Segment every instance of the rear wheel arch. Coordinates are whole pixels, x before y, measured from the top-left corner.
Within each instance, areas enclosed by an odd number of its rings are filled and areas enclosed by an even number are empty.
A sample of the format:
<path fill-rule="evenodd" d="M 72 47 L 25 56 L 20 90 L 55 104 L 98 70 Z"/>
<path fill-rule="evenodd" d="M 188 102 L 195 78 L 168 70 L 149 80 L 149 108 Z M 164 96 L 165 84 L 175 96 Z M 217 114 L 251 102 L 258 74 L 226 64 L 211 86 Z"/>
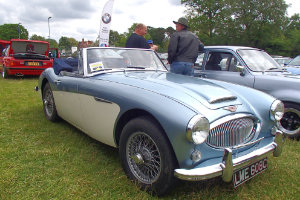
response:
<path fill-rule="evenodd" d="M 42 81 L 41 88 L 40 88 L 42 95 L 43 93 L 43 92 L 45 85 L 49 82 L 45 77 Z"/>

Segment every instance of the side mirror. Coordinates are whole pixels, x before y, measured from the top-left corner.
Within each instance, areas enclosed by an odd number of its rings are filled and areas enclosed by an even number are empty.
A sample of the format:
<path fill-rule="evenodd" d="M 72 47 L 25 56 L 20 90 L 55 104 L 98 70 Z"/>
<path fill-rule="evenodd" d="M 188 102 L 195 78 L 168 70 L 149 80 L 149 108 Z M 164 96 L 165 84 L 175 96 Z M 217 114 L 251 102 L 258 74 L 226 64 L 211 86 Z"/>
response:
<path fill-rule="evenodd" d="M 244 66 L 240 65 L 238 65 L 237 64 L 236 69 L 238 73 L 239 71 L 241 76 L 245 76 L 245 70 Z"/>

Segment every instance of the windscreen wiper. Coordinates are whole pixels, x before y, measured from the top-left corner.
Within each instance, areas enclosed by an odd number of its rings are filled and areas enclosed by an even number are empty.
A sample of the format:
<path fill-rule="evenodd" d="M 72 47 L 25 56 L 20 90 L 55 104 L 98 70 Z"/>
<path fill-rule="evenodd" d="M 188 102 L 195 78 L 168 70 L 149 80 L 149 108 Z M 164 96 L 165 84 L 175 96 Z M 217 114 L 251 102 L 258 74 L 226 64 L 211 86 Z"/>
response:
<path fill-rule="evenodd" d="M 137 66 L 127 66 L 127 68 L 141 69 L 145 69 L 145 67 Z"/>
<path fill-rule="evenodd" d="M 272 67 L 274 68 L 270 68 L 264 71 L 284 71 L 284 69 L 279 69 L 281 68 Z"/>

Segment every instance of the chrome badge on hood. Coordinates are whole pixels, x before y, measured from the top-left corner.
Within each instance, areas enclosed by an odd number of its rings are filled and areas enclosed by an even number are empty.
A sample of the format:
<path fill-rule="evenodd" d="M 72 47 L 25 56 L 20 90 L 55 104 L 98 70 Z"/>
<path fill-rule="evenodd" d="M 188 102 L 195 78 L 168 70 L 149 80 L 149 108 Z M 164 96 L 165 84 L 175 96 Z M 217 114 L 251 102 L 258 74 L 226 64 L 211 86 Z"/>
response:
<path fill-rule="evenodd" d="M 230 111 L 231 112 L 235 112 L 237 110 L 237 106 L 236 105 L 233 105 L 225 107 L 222 109 Z"/>

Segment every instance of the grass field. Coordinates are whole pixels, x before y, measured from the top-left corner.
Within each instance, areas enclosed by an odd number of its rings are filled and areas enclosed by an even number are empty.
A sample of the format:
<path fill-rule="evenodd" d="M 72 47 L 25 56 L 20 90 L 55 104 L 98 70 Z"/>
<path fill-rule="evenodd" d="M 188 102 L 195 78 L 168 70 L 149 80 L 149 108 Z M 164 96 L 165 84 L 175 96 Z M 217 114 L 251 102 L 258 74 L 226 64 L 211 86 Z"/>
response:
<path fill-rule="evenodd" d="M 12 78 L 6 79 L 0 78 L 0 200 L 31 199 L 158 199 L 140 190 L 131 182 L 127 178 L 122 170 L 118 154 L 118 150 L 105 145 L 94 140 L 62 120 L 56 124 L 46 120 L 43 113 L 42 104 L 39 94 L 32 89 L 37 85 L 37 78 Z M 264 172 L 236 189 L 233 189 L 232 184 L 227 184 L 218 179 L 200 182 L 180 182 L 175 189 L 160 199 L 204 199 L 262 199 L 266 200 L 289 199 L 300 199 L 300 142 L 287 139 L 282 156 L 277 158 L 270 157 L 268 169 Z"/>

